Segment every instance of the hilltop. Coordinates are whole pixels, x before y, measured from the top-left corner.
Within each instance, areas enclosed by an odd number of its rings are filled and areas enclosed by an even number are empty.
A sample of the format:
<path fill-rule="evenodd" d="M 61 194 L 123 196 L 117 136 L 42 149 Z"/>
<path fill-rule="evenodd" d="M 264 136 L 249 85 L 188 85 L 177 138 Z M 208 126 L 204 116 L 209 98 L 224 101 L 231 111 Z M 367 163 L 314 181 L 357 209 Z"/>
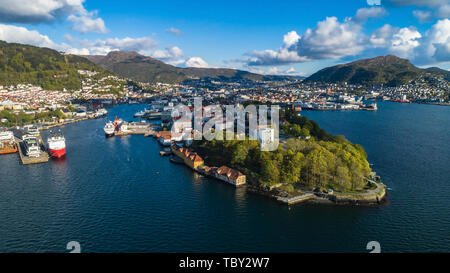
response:
<path fill-rule="evenodd" d="M 353 84 L 384 84 L 390 86 L 397 86 L 419 78 L 419 77 L 425 73 L 436 74 L 442 75 L 446 73 L 448 78 L 448 71 L 443 70 L 435 67 L 426 69 L 421 69 L 413 65 L 409 60 L 397 57 L 393 55 L 386 55 L 373 58 L 363 59 L 353 62 L 325 68 L 315 73 L 306 79 L 304 80 L 311 82 L 323 82 L 330 83 L 347 82 Z"/>
<path fill-rule="evenodd" d="M 193 79 L 210 79 L 228 81 L 242 80 L 259 81 L 284 80 L 295 80 L 295 77 L 285 76 L 276 76 L 262 75 L 240 70 L 224 68 L 194 68 L 190 67 L 186 68 L 178 67 L 167 64 L 159 60 L 133 52 L 113 51 L 104 56 L 98 55 L 88 55 L 82 56 L 110 71 L 114 72 L 124 77 L 131 78 L 138 81 L 147 82 L 181 83 L 186 80 Z"/>
<path fill-rule="evenodd" d="M 79 69 L 102 72 L 106 74 L 112 74 L 85 58 L 76 55 L 64 54 L 48 48 L 44 48 L 14 43 L 8 43 L 0 40 L 0 85 L 14 85 L 24 83 L 29 83 L 42 86 L 45 89 L 60 90 L 64 89 L 71 90 L 78 90 L 81 86 L 81 75 L 77 72 Z"/>

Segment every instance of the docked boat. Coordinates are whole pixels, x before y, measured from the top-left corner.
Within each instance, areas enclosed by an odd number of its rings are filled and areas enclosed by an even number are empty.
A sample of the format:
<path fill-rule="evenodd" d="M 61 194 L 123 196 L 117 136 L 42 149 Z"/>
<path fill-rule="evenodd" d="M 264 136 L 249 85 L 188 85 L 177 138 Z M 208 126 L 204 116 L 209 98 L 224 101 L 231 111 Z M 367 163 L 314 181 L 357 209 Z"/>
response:
<path fill-rule="evenodd" d="M 12 132 L 4 130 L 5 131 L 0 131 L 0 154 L 6 154 L 13 153 L 17 152 L 17 146 L 15 142 L 14 136 Z"/>
<path fill-rule="evenodd" d="M 48 148 L 50 155 L 51 156 L 55 158 L 59 158 L 63 157 L 66 153 L 66 146 L 65 139 L 61 132 L 57 132 L 59 133 L 51 133 L 51 134 L 48 139 Z"/>
<path fill-rule="evenodd" d="M 409 100 L 405 100 L 396 99 L 392 100 L 392 102 L 403 103 L 411 103 L 413 102 Z"/>
<path fill-rule="evenodd" d="M 108 121 L 104 127 L 104 131 L 106 136 L 109 137 L 113 136 L 115 133 L 115 132 L 120 130 L 122 123 L 123 125 L 123 120 L 116 117 L 114 121 L 115 122 Z"/>
<path fill-rule="evenodd" d="M 108 112 L 106 109 L 102 108 L 100 109 L 99 109 L 95 112 L 94 117 L 97 118 L 101 118 L 106 116 Z"/>
<path fill-rule="evenodd" d="M 136 118 L 144 118 L 145 116 L 148 112 L 148 111 L 147 109 L 143 109 L 145 110 L 135 113 L 134 116 Z"/>
<path fill-rule="evenodd" d="M 372 111 L 377 111 L 377 104 L 375 103 L 371 103 L 373 104 L 370 104 L 362 106 L 362 109 Z"/>
<path fill-rule="evenodd" d="M 113 123 L 114 122 L 108 121 L 104 127 L 104 131 L 106 136 L 109 137 L 113 136 L 115 132 L 115 127 Z"/>
<path fill-rule="evenodd" d="M 32 157 L 39 157 L 40 155 L 40 146 L 37 137 L 31 135 L 27 135 L 23 137 L 24 141 L 23 142 L 25 150 L 27 156 Z"/>
<path fill-rule="evenodd" d="M 38 137 L 40 136 L 40 133 L 38 127 L 34 125 L 26 125 L 25 127 L 24 125 L 24 130 L 26 134 L 31 136 Z"/>

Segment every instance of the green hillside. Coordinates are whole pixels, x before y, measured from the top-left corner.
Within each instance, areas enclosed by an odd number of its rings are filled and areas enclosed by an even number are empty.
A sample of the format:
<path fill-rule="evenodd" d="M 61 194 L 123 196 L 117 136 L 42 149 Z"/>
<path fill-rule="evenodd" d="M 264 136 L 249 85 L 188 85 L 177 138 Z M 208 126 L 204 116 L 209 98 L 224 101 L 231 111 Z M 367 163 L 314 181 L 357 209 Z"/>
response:
<path fill-rule="evenodd" d="M 33 46 L 0 41 L 0 85 L 12 85 L 25 83 L 29 83 L 42 86 L 44 89 L 61 90 L 65 88 L 68 90 L 75 90 L 81 88 L 81 77 L 77 71 L 78 69 L 93 70 L 110 74 L 90 61 L 82 57 L 74 55 L 64 55 L 54 50 L 47 48 L 42 48 Z"/>
<path fill-rule="evenodd" d="M 400 58 L 392 55 L 387 55 L 374 58 L 360 60 L 346 64 L 325 68 L 315 73 L 304 81 L 325 82 L 331 83 L 346 82 L 353 84 L 385 84 L 391 86 L 397 86 L 417 78 L 425 71 L 414 66 L 409 60 Z"/>

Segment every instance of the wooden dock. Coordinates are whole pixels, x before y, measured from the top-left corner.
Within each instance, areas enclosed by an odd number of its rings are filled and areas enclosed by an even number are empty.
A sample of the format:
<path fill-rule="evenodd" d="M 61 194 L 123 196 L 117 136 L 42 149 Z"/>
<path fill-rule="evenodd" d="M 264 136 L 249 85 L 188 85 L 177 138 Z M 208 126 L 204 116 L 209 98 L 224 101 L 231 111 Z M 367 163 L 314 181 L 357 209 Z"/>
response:
<path fill-rule="evenodd" d="M 23 141 L 16 139 L 17 147 L 18 145 L 18 150 L 22 164 L 24 165 L 33 164 L 44 163 L 49 161 L 49 154 L 45 151 L 45 147 L 43 143 L 42 137 L 39 137 L 41 144 L 40 142 L 41 151 L 39 156 L 37 157 L 30 157 L 25 154 L 25 149 L 23 145 Z"/>

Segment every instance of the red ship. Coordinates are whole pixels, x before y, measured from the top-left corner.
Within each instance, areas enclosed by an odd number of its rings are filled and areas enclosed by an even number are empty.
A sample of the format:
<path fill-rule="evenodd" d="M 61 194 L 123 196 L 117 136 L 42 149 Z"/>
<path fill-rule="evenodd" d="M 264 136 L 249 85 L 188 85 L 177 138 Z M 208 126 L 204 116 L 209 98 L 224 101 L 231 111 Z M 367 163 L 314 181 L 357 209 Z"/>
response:
<path fill-rule="evenodd" d="M 48 149 L 51 156 L 55 158 L 59 158 L 63 157 L 66 153 L 66 149 L 65 140 L 64 136 L 60 133 L 56 134 L 52 134 L 48 139 Z"/>

